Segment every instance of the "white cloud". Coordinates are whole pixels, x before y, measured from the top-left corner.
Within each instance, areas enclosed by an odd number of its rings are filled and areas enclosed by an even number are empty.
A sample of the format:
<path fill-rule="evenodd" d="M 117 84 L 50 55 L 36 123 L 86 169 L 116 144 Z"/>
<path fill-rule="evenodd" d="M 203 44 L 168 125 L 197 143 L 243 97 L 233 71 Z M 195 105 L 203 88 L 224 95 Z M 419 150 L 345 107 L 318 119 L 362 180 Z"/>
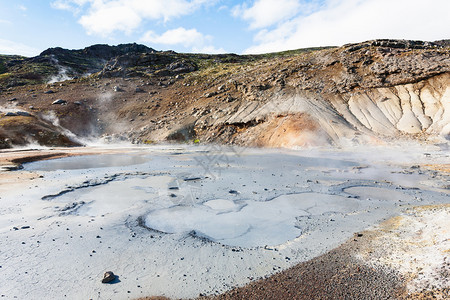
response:
<path fill-rule="evenodd" d="M 23 11 L 27 11 L 27 7 L 23 5 L 19 5 L 19 9 Z"/>
<path fill-rule="evenodd" d="M 91 1 L 92 0 L 56 0 L 50 3 L 50 4 L 52 8 L 61 10 L 65 10 L 73 12 L 74 14 L 78 14 L 81 10 L 82 7 L 87 3 Z"/>
<path fill-rule="evenodd" d="M 72 11 L 75 9 L 71 4 L 64 1 L 53 1 L 55 2 L 51 2 L 51 7 L 55 9 L 63 10 Z"/>
<path fill-rule="evenodd" d="M 8 40 L 0 39 L 0 54 L 15 55 L 20 55 L 27 56 L 29 57 L 38 55 L 40 52 L 38 49 L 19 43 Z"/>
<path fill-rule="evenodd" d="M 210 39 L 212 37 L 206 36 L 199 32 L 195 29 L 187 29 L 180 27 L 175 29 L 166 31 L 164 34 L 158 35 L 152 31 L 147 31 L 141 39 L 142 42 L 158 44 L 171 45 L 182 45 L 185 47 L 192 47 L 198 45 L 204 45 L 205 41 Z"/>
<path fill-rule="evenodd" d="M 192 52 L 197 53 L 215 54 L 220 54 L 227 53 L 227 51 L 223 48 L 217 48 L 213 46 L 205 46 L 200 48 L 194 47 L 192 48 Z"/>
<path fill-rule="evenodd" d="M 450 0 L 433 0 L 423 1 L 401 0 L 326 0 L 324 5 L 318 6 L 307 14 L 294 16 L 278 23 L 274 29 L 263 28 L 256 33 L 254 39 L 257 44 L 247 49 L 244 53 L 261 53 L 315 46 L 340 45 L 351 42 L 358 42 L 371 39 L 382 38 L 414 39 L 423 40 L 433 40 L 449 38 L 450 20 L 447 15 L 450 10 Z M 256 24 L 264 24 L 261 22 L 257 22 L 249 18 L 250 28 L 256 28 Z"/>
<path fill-rule="evenodd" d="M 87 15 L 83 15 L 78 22 L 86 29 L 88 34 L 95 34 L 103 36 L 109 36 L 116 30 L 125 32 L 129 34 L 130 33 L 139 26 L 142 21 L 140 14 L 135 10 L 127 6 L 115 5 L 109 5 L 94 11 Z"/>
<path fill-rule="evenodd" d="M 301 1 L 297 0 L 256 0 L 250 8 L 245 4 L 235 6 L 232 11 L 233 15 L 241 18 L 249 22 L 251 29 L 267 27 L 275 24 L 281 21 L 296 15 L 301 7 Z"/>
<path fill-rule="evenodd" d="M 147 31 L 139 41 L 142 42 L 152 44 L 171 45 L 169 46 L 181 45 L 187 48 L 191 48 L 193 52 L 206 53 L 223 53 L 226 51 L 221 48 L 216 48 L 209 44 L 212 40 L 211 36 L 202 34 L 196 29 L 186 29 L 182 27 L 177 28 L 169 30 L 160 35 L 159 35 L 152 31 Z"/>
<path fill-rule="evenodd" d="M 79 22 L 86 30 L 88 34 L 93 34 L 103 36 L 109 36 L 116 31 L 121 31 L 126 33 L 130 33 L 137 29 L 145 20 L 158 20 L 167 21 L 173 18 L 190 14 L 201 6 L 211 4 L 211 1 L 205 0 L 57 0 L 52 3 L 53 8 L 69 10 L 75 12 L 85 6 L 87 7 L 80 17 Z"/>

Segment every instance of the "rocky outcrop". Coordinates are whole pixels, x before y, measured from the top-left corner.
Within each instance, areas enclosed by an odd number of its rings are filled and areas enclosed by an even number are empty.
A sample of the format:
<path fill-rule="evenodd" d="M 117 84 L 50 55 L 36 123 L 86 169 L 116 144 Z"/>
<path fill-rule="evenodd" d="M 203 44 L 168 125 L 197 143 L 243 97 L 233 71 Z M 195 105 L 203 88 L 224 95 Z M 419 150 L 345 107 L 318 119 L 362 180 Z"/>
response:
<path fill-rule="evenodd" d="M 264 101 L 244 101 L 233 114 L 224 116 L 216 115 L 205 118 L 206 124 L 215 118 L 213 132 L 223 140 L 258 146 L 287 147 L 313 145 L 367 143 L 400 138 L 411 138 L 434 141 L 450 140 L 450 74 L 446 73 L 416 83 L 367 89 L 354 92 L 319 94 L 297 89 L 286 90 L 266 96 Z"/>
<path fill-rule="evenodd" d="M 81 146 L 82 144 L 68 134 L 64 129 L 36 116 L 27 113 L 25 114 L 17 114 L 14 116 L 4 116 L 0 117 L 0 149 L 23 145 L 31 144 L 49 146 L 62 146 L 66 147 Z"/>
<path fill-rule="evenodd" d="M 232 82 L 244 100 L 231 113 L 224 116 L 217 114 L 200 120 L 201 124 L 215 124 L 213 132 L 205 135 L 213 141 L 215 136 L 224 140 L 244 144 L 270 146 L 294 146 L 378 142 L 382 140 L 391 140 L 401 137 L 436 141 L 450 139 L 450 72 L 450 51 L 434 43 L 407 41 L 379 40 L 359 44 L 347 45 L 337 49 L 329 49 L 310 54 L 305 57 L 291 58 L 274 63 L 261 73 L 261 67 L 251 68 L 240 76 L 234 76 Z"/>

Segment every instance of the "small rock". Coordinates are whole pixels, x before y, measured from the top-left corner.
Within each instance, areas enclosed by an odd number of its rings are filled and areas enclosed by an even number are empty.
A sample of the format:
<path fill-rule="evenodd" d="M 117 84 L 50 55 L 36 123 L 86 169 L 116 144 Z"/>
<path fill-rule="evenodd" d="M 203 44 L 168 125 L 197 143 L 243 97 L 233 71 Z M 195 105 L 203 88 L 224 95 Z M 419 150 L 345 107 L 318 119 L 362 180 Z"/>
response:
<path fill-rule="evenodd" d="M 124 90 L 122 89 L 118 86 L 114 86 L 113 89 L 114 92 L 121 92 Z"/>
<path fill-rule="evenodd" d="M 54 101 L 53 100 L 52 105 L 62 105 L 67 104 L 67 101 L 66 101 L 62 99 L 58 99 Z"/>
<path fill-rule="evenodd" d="M 109 283 L 115 280 L 116 279 L 116 275 L 111 271 L 107 271 L 106 273 L 105 271 L 102 281 L 102 283 Z"/>
<path fill-rule="evenodd" d="M 8 101 L 16 101 L 18 99 L 14 97 L 15 98 L 8 99 Z"/>
<path fill-rule="evenodd" d="M 4 116 L 17 116 L 17 114 L 13 112 L 7 112 L 7 114 L 6 112 Z"/>
<path fill-rule="evenodd" d="M 43 93 L 45 94 L 51 94 L 56 93 L 52 90 L 48 90 Z"/>
<path fill-rule="evenodd" d="M 17 111 L 16 114 L 18 116 L 27 116 L 25 117 L 31 116 L 31 114 L 25 111 Z"/>
<path fill-rule="evenodd" d="M 213 96 L 217 95 L 217 92 L 208 92 L 210 93 L 206 93 L 204 96 L 207 98 L 213 97 Z"/>
<path fill-rule="evenodd" d="M 192 177 L 188 178 L 185 178 L 182 180 L 187 181 L 192 181 L 201 180 L 201 178 L 199 177 Z"/>

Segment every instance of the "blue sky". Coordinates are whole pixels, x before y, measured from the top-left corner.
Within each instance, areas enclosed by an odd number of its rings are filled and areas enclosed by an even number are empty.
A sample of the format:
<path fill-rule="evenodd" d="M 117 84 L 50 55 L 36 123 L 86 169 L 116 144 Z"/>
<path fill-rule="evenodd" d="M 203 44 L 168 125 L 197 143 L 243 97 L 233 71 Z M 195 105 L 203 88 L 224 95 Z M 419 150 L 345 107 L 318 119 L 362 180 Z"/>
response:
<path fill-rule="evenodd" d="M 244 1 L 230 0 L 0 0 L 0 53 L 33 56 L 50 47 L 77 49 L 100 43 L 115 44 L 135 42 L 144 44 L 158 50 L 174 50 L 178 52 L 223 53 L 261 53 L 315 46 L 338 45 L 378 38 L 418 39 L 431 41 L 450 38 L 450 0 L 248 0 Z"/>

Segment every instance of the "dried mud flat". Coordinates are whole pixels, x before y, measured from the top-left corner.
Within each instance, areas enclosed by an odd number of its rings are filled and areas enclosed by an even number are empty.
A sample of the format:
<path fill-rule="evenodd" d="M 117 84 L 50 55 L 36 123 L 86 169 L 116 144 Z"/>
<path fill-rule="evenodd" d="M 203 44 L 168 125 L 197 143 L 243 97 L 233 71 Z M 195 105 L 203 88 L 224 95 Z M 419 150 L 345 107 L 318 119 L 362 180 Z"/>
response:
<path fill-rule="evenodd" d="M 202 300 L 211 299 L 404 299 L 448 299 L 450 295 L 450 287 L 448 283 L 450 276 L 450 260 L 448 255 L 450 248 L 449 234 L 450 222 L 450 205 L 440 205 L 410 208 L 405 215 L 392 218 L 370 230 L 358 233 L 340 246 L 318 257 L 261 280 L 216 296 L 197 298 Z M 138 300 L 169 299 L 161 297 L 146 297 Z"/>
<path fill-rule="evenodd" d="M 450 260 L 449 256 L 450 244 L 450 204 L 439 206 L 417 207 L 408 210 L 406 214 L 390 219 L 371 230 L 358 233 L 342 245 L 323 255 L 293 267 L 277 274 L 215 297 L 205 297 L 200 299 L 448 299 L 450 295 Z"/>
<path fill-rule="evenodd" d="M 328 299 L 345 298 L 383 299 L 448 298 L 450 215 L 448 153 L 434 149 L 403 147 L 388 149 L 319 150 L 301 151 L 179 146 L 170 145 L 161 147 L 57 149 L 0 153 L 1 164 L 53 156 L 73 156 L 24 165 L 24 170 L 0 172 L 0 246 L 1 297 L 8 298 L 129 299 L 152 295 L 174 299 L 204 297 L 227 299 Z M 201 163 L 212 159 L 212 153 L 227 159 L 215 162 L 222 165 L 206 170 Z M 102 273 L 110 270 L 119 276 L 113 284 L 101 284 Z M 225 230 L 229 220 L 241 227 L 250 226 L 252 230 Z M 214 220 L 217 224 L 199 224 L 194 220 Z M 264 220 L 252 219 L 249 210 Z M 167 222 L 153 223 L 158 217 Z"/>

